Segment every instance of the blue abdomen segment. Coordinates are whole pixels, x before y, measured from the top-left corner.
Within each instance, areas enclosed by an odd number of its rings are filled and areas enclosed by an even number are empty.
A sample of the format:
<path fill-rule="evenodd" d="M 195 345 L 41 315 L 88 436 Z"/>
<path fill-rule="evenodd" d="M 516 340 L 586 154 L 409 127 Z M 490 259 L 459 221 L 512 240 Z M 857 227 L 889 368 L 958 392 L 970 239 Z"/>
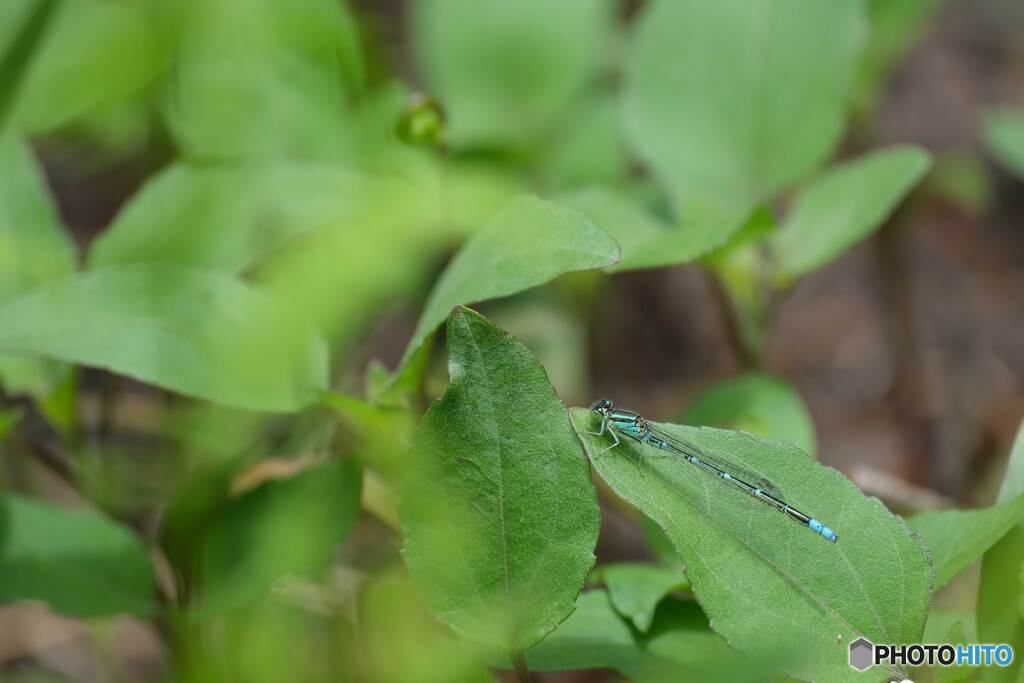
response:
<path fill-rule="evenodd" d="M 837 542 L 837 535 L 833 530 L 814 519 L 810 519 L 807 524 L 814 531 L 819 534 L 824 538 L 834 543 Z"/>

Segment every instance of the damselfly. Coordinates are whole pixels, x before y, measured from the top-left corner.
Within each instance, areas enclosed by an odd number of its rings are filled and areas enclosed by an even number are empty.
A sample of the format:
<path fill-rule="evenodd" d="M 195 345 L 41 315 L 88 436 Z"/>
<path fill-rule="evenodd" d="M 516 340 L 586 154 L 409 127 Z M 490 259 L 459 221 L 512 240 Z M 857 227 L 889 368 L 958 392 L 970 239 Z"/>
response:
<path fill-rule="evenodd" d="M 618 432 L 642 444 L 675 453 L 702 470 L 738 487 L 756 499 L 784 513 L 797 522 L 806 526 L 824 538 L 834 543 L 839 539 L 835 531 L 786 503 L 777 488 L 769 481 L 736 464 L 710 456 L 694 445 L 672 436 L 663 430 L 650 424 L 647 420 L 638 414 L 614 408 L 611 400 L 603 399 L 596 402 L 592 409 L 601 419 L 599 432 L 587 432 L 599 436 L 609 432 L 614 442 L 604 450 L 608 450 L 620 444 Z"/>

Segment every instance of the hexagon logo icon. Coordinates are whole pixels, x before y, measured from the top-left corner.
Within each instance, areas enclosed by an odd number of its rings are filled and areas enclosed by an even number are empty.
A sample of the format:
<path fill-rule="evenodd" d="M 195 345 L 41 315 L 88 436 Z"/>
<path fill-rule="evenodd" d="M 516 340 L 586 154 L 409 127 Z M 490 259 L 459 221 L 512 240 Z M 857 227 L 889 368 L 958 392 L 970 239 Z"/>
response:
<path fill-rule="evenodd" d="M 851 642 L 849 646 L 849 663 L 851 667 L 862 672 L 873 665 L 873 643 L 862 637 Z"/>

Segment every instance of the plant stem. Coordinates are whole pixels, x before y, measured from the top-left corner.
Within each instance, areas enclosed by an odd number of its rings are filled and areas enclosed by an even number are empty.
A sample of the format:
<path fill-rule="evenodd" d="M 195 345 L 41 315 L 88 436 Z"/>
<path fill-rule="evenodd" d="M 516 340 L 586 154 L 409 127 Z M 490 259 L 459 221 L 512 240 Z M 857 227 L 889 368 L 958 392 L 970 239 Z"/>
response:
<path fill-rule="evenodd" d="M 515 650 L 510 653 L 510 658 L 514 667 L 517 679 L 521 683 L 533 683 L 534 680 L 529 670 L 524 656 L 520 650 Z"/>

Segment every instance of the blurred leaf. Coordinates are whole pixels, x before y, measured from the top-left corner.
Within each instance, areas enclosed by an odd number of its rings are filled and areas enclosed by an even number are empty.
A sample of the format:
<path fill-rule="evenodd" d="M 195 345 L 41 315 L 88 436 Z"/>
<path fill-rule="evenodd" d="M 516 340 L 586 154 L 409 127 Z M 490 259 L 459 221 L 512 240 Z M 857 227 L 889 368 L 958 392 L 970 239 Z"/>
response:
<path fill-rule="evenodd" d="M 570 614 L 592 564 L 600 520 L 595 491 L 564 408 L 548 381 L 543 368 L 523 345 L 474 312 L 460 307 L 450 316 L 447 329 L 451 383 L 443 398 L 429 409 L 419 428 L 420 465 L 408 483 L 401 515 L 405 561 L 435 615 L 466 638 L 510 652 L 530 647 Z"/>
<path fill-rule="evenodd" d="M 557 127 L 548 144 L 543 145 L 539 162 L 539 172 L 548 187 L 558 190 L 593 184 L 615 186 L 624 183 L 629 176 L 630 161 L 627 157 L 621 129 L 619 101 L 610 93 L 598 92 L 582 100 L 564 118 Z"/>
<path fill-rule="evenodd" d="M 0 601 L 41 600 L 54 611 L 71 616 L 96 617 L 127 613 L 143 617 L 151 615 L 155 606 L 154 578 L 145 548 L 132 532 L 93 511 L 61 508 L 39 500 L 9 494 L 7 498 L 8 532 L 0 553 Z"/>
<path fill-rule="evenodd" d="M 179 56 L 164 108 L 173 133 L 189 156 L 212 158 L 273 158 L 350 159 L 371 135 L 354 97 L 362 85 L 363 72 L 354 22 L 343 4 L 329 0 L 308 0 L 299 4 L 282 0 L 175 0 L 167 6 L 181 26 Z M 392 122 L 380 121 L 389 135 L 401 105 L 394 101 Z"/>
<path fill-rule="evenodd" d="M 105 268 L 51 282 L 0 303 L 0 352 L 31 354 L 103 368 L 179 392 L 229 405 L 259 410 L 293 411 L 315 400 L 314 390 L 326 385 L 326 350 L 299 330 L 278 326 L 286 319 L 279 303 L 228 275 L 150 265 Z"/>
<path fill-rule="evenodd" d="M 706 3 L 695 0 L 660 0 L 647 4 L 635 30 L 630 53 L 625 99 L 628 127 L 637 148 L 675 198 L 683 223 L 734 226 L 758 203 L 772 198 L 816 169 L 829 156 L 842 135 L 851 76 L 865 32 L 863 5 L 857 0 L 826 2 L 795 0 L 781 4 L 760 0 Z"/>
<path fill-rule="evenodd" d="M 685 424 L 707 426 L 746 431 L 768 439 L 787 441 L 813 456 L 817 451 L 814 424 L 803 400 L 794 388 L 782 379 L 767 375 L 751 373 L 723 380 L 703 391 L 691 401 L 680 421 Z"/>
<path fill-rule="evenodd" d="M 378 405 L 390 407 L 413 408 L 421 396 L 425 374 L 429 368 L 433 349 L 433 337 L 427 339 L 407 362 L 392 375 L 381 363 L 371 363 L 367 369 L 365 393 L 370 402 Z"/>
<path fill-rule="evenodd" d="M 175 164 L 149 181 L 131 199 L 91 247 L 89 262 L 92 267 L 154 261 L 234 272 L 245 270 L 301 235 L 323 227 L 352 228 L 371 214 L 377 201 L 395 201 L 395 194 L 405 193 L 403 200 L 412 201 L 412 187 L 402 183 L 390 183 L 328 164 L 280 161 L 271 163 L 247 163 L 212 165 Z"/>
<path fill-rule="evenodd" d="M 538 0 L 503 2 L 471 0 L 421 0 L 412 5 L 412 33 L 419 62 L 427 81 L 450 117 L 450 141 L 457 146 L 517 145 L 539 136 L 599 72 L 604 48 L 611 38 L 613 3 L 606 0 L 564 0 L 554 3 Z"/>
<path fill-rule="evenodd" d="M 193 540 L 197 546 L 199 562 L 198 586 L 201 599 L 197 614 L 209 618 L 246 605 L 261 596 L 283 577 L 314 576 L 327 567 L 349 532 L 358 513 L 361 487 L 361 467 L 354 458 L 346 458 L 310 467 L 284 479 L 272 479 L 247 492 L 229 498 L 206 527 L 201 529 Z"/>
<path fill-rule="evenodd" d="M 978 559 L 1024 517 L 1024 494 L 1017 498 L 995 506 L 973 510 L 945 510 L 925 512 L 914 516 L 908 522 L 913 529 L 922 535 L 931 552 L 936 573 L 935 590 L 939 589 L 973 562 Z"/>
<path fill-rule="evenodd" d="M 1021 568 L 1024 564 L 1024 524 L 1018 524 L 984 554 L 982 565 L 977 603 L 977 618 L 978 636 L 981 642 L 1010 644 L 1016 652 L 1024 652 L 1024 622 L 1018 608 L 1024 598 L 1024 586 L 1020 578 Z M 1007 467 L 997 499 L 999 503 L 1004 505 L 1018 499 L 1024 492 L 1024 422 L 1022 422 L 1009 456 Z M 986 675 L 995 681 L 1017 681 L 1020 664 L 1016 660 L 1007 668 L 991 668 Z"/>
<path fill-rule="evenodd" d="M 362 592 L 359 613 L 368 652 L 362 653 L 371 665 L 372 675 L 367 675 L 366 680 L 385 681 L 402 681 L 406 683 L 435 683 L 439 681 L 457 681 L 461 683 L 493 683 L 494 679 L 480 662 L 471 644 L 455 638 L 425 611 L 406 575 L 394 572 L 371 579 Z"/>
<path fill-rule="evenodd" d="M 702 226 L 674 227 L 668 225 L 624 196 L 613 191 L 599 188 L 588 188 L 560 197 L 559 202 L 582 211 L 619 243 L 622 255 L 620 261 L 611 265 L 607 270 L 613 272 L 670 266 L 690 262 L 723 243 L 729 235 L 714 225 L 712 230 Z"/>
<path fill-rule="evenodd" d="M 34 134 L 68 124 L 77 117 L 135 95 L 158 76 L 168 62 L 168 42 L 149 2 L 112 2 L 108 0 L 76 0 L 61 3 L 38 49 L 33 56 L 12 113 L 13 125 L 18 129 Z M 37 0 L 10 0 L 0 4 L 0 53 L 9 48 L 17 38 L 22 20 Z"/>
<path fill-rule="evenodd" d="M 659 452 L 626 439 L 613 451 L 599 455 L 611 439 L 585 433 L 597 428 L 597 418 L 590 410 L 573 409 L 570 415 L 597 471 L 622 498 L 662 525 L 682 557 L 693 591 L 715 628 L 733 647 L 757 660 L 795 652 L 806 653 L 806 659 L 790 665 L 789 673 L 803 678 L 847 681 L 855 676 L 847 661 L 847 643 L 863 635 L 874 642 L 915 642 L 921 635 L 930 601 L 932 575 L 927 550 L 901 519 L 888 512 L 877 499 L 869 499 L 836 471 L 822 466 L 801 451 L 781 442 L 769 443 L 743 433 L 661 424 L 657 426 L 711 455 L 725 457 L 769 479 L 782 489 L 786 502 L 822 520 L 838 532 L 839 541 L 834 545 L 734 488 L 677 457 L 651 457 Z M 775 635 L 766 641 L 766 631 Z"/>
<path fill-rule="evenodd" d="M 66 275 L 74 269 L 75 249 L 59 218 L 42 173 L 27 145 L 13 137 L 0 138 L 0 301 L 31 286 Z M 0 355 L 0 380 L 9 393 L 28 393 L 39 398 L 50 392 L 62 370 L 51 362 L 28 356 Z"/>
<path fill-rule="evenodd" d="M 901 0 L 895 3 L 888 0 L 867 0 L 870 31 L 859 65 L 854 92 L 858 106 L 865 114 L 874 108 L 892 70 L 920 37 L 944 0 Z"/>
<path fill-rule="evenodd" d="M 982 127 L 983 136 L 989 150 L 1005 167 L 1020 179 L 1024 179 L 1024 115 L 1010 111 L 994 111 L 986 115 Z"/>
<path fill-rule="evenodd" d="M 0 410 L 0 443 L 6 440 L 12 433 L 22 416 L 22 410 L 17 407 L 10 408 L 2 407 Z M 0 542 L 2 542 L 3 535 L 0 532 Z M 0 487 L 0 497 L 3 493 L 3 489 Z"/>
<path fill-rule="evenodd" d="M 399 480 L 409 464 L 409 454 L 412 444 L 416 416 L 408 410 L 388 405 L 373 404 L 344 394 L 324 391 L 321 396 L 322 404 L 332 412 L 357 440 L 356 450 L 371 467 L 395 480 Z"/>
<path fill-rule="evenodd" d="M 8 38 L 0 55 L 0 132 L 6 130 L 7 119 L 13 103 L 15 102 L 29 65 L 44 36 L 50 20 L 57 6 L 57 0 L 38 0 L 28 8 L 22 24 L 18 27 L 16 22 L 10 22 L 10 26 L 17 26 L 17 31 Z M 22 9 L 15 3 L 6 9 L 9 13 L 12 7 Z"/>
<path fill-rule="evenodd" d="M 599 567 L 599 577 L 605 584 L 615 610 L 624 617 L 630 619 L 640 632 L 647 632 L 654 617 L 655 610 L 661 600 L 674 590 L 688 590 L 688 584 L 681 568 L 677 566 L 662 566 L 639 563 L 616 563 Z"/>
<path fill-rule="evenodd" d="M 830 169 L 801 192 L 791 212 L 771 242 L 777 269 L 781 278 L 792 280 L 819 268 L 836 258 L 882 224 L 901 200 L 918 182 L 931 165 L 928 153 L 918 147 L 904 146 L 877 151 Z"/>
<path fill-rule="evenodd" d="M 413 99 L 409 106 L 405 109 L 396 125 L 396 132 L 399 138 L 409 145 L 439 148 L 443 147 L 445 138 L 445 114 L 440 104 L 433 99 L 420 96 Z"/>
<path fill-rule="evenodd" d="M 578 211 L 523 194 L 510 201 L 482 228 L 472 236 L 450 263 L 432 291 L 402 360 L 404 365 L 457 304 L 467 304 L 510 295 L 545 283 L 564 273 L 607 266 L 618 260 L 618 247 L 609 236 Z"/>

